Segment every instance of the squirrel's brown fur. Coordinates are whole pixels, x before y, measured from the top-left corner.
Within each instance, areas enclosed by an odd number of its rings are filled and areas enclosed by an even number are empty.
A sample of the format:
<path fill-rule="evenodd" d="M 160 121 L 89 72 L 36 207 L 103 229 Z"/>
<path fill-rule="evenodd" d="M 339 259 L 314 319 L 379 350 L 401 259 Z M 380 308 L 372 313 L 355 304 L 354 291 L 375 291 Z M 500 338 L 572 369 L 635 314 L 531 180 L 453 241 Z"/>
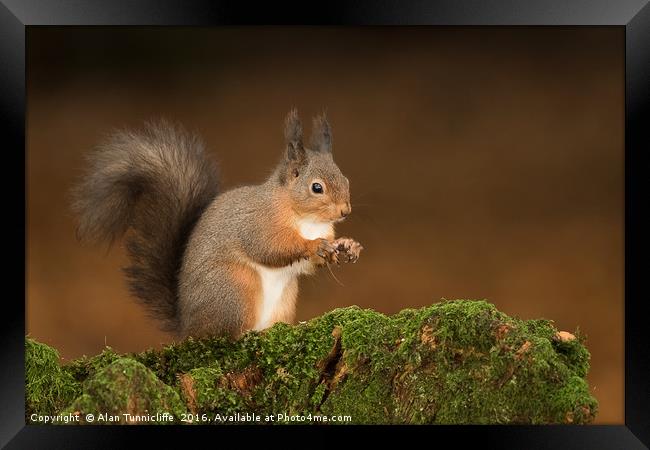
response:
<path fill-rule="evenodd" d="M 240 187 L 217 195 L 217 167 L 205 156 L 202 141 L 167 122 L 149 123 L 142 132 L 119 132 L 90 154 L 90 170 L 74 191 L 74 207 L 80 218 L 78 233 L 83 238 L 113 240 L 127 232 L 127 249 L 132 263 L 126 270 L 131 291 L 157 317 L 163 320 L 165 328 L 182 336 L 225 335 L 235 337 L 250 329 L 262 329 L 278 321 L 290 322 L 294 318 L 298 276 L 326 262 L 355 261 L 362 247 L 355 241 L 345 238 L 334 240 L 333 224 L 350 214 L 349 183 L 333 160 L 331 129 L 324 115 L 315 118 L 309 148 L 303 146 L 302 126 L 294 108 L 285 120 L 286 151 L 269 178 L 260 185 Z"/>

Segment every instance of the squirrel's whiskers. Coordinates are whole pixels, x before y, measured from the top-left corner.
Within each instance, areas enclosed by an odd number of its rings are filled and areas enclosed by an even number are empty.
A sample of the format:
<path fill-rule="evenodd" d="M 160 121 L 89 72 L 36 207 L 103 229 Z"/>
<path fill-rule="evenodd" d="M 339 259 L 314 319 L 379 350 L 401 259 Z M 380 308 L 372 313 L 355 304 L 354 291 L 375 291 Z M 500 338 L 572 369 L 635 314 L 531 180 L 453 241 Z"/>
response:
<path fill-rule="evenodd" d="M 335 281 L 340 285 L 343 287 L 346 286 L 336 277 L 331 269 L 330 265 L 327 261 L 326 264 L 326 265 L 330 274 Z"/>

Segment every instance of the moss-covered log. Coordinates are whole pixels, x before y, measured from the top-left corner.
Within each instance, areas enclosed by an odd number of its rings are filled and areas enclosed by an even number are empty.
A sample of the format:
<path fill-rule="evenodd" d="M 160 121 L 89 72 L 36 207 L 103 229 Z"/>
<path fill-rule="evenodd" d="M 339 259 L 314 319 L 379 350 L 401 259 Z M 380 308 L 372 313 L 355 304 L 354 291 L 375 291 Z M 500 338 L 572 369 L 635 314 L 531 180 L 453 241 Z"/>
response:
<path fill-rule="evenodd" d="M 319 422 L 348 415 L 353 423 L 503 424 L 508 423 L 591 423 L 598 406 L 586 383 L 589 356 L 582 337 L 558 332 L 548 320 L 524 321 L 506 316 L 486 301 L 446 301 L 421 309 L 407 309 L 391 317 L 356 307 L 341 308 L 299 325 L 278 324 L 262 332 L 250 332 L 234 343 L 220 338 L 190 340 L 137 354 L 120 355 L 108 348 L 95 357 L 85 357 L 61 366 L 55 349 L 26 338 L 26 359 L 27 421 L 33 423 L 37 416 L 69 415 L 83 424 L 91 413 L 95 423 L 126 423 L 141 420 L 151 423 L 179 423 L 183 418 L 194 423 L 228 423 L 240 421 L 270 423 L 301 421 Z"/>

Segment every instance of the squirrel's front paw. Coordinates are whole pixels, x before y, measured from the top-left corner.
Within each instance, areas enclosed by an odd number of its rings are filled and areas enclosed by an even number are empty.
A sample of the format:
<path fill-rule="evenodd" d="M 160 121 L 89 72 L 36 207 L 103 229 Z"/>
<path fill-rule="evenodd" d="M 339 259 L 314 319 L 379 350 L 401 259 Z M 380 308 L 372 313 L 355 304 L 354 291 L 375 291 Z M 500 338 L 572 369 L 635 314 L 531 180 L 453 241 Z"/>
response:
<path fill-rule="evenodd" d="M 335 244 L 325 239 L 320 239 L 316 254 L 325 260 L 326 262 L 339 264 L 337 247 Z"/>
<path fill-rule="evenodd" d="M 335 240 L 333 243 L 341 257 L 344 262 L 349 262 L 356 263 L 359 257 L 361 250 L 363 250 L 363 246 L 358 242 L 350 238 L 341 237 Z"/>

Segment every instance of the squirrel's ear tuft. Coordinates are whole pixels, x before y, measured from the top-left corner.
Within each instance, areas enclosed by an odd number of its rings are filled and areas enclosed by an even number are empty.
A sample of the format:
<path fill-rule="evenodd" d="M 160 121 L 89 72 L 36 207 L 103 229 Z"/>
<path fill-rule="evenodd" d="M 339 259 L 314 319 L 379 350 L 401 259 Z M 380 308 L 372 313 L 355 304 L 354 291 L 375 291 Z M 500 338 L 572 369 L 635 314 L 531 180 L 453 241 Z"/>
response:
<path fill-rule="evenodd" d="M 303 135 L 302 124 L 299 118 L 296 108 L 292 108 L 288 114 L 285 120 L 284 135 L 287 148 L 287 160 L 295 162 L 301 162 L 305 157 L 305 151 L 303 145 Z"/>
<path fill-rule="evenodd" d="M 331 153 L 332 149 L 332 137 L 331 128 L 327 120 L 325 112 L 321 115 L 314 117 L 313 122 L 312 133 L 310 141 L 310 149 L 317 152 L 324 152 Z"/>

